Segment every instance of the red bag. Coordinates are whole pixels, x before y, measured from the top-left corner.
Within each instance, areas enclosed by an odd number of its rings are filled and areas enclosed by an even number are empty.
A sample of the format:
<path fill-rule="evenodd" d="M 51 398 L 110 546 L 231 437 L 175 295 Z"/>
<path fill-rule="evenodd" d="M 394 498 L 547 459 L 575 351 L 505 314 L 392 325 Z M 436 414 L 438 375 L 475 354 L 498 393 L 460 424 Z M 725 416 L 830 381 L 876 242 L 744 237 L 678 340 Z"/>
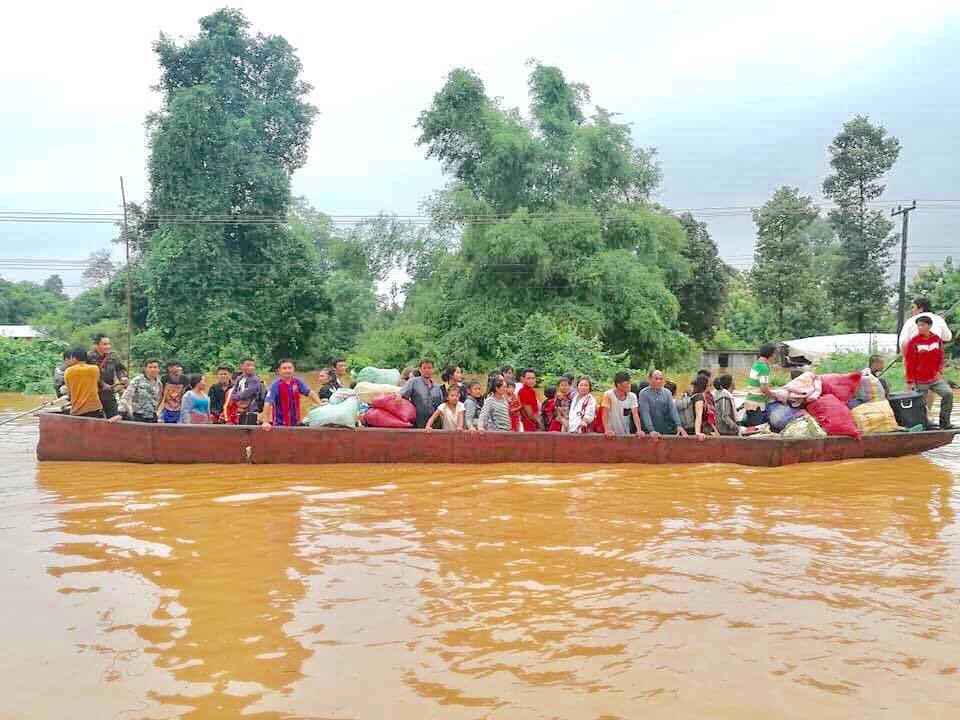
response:
<path fill-rule="evenodd" d="M 822 395 L 831 395 L 836 397 L 845 403 L 854 398 L 861 382 L 861 374 L 859 371 L 846 374 L 828 374 L 819 376 L 822 383 Z"/>
<path fill-rule="evenodd" d="M 412 402 L 402 397 L 398 402 L 394 395 L 383 395 L 375 397 L 371 403 L 371 407 L 387 412 L 403 422 L 409 423 L 403 427 L 410 427 L 416 421 L 416 409 Z"/>
<path fill-rule="evenodd" d="M 386 410 L 376 407 L 370 407 L 363 415 L 364 422 L 368 427 L 389 428 L 399 429 L 412 427 L 412 422 L 405 421 L 397 417 Z"/>
<path fill-rule="evenodd" d="M 828 435 L 837 436 L 848 436 L 859 440 L 861 436 L 851 412 L 844 401 L 834 395 L 829 395 L 825 393 L 821 398 L 806 405 L 807 412 L 813 416 Z"/>

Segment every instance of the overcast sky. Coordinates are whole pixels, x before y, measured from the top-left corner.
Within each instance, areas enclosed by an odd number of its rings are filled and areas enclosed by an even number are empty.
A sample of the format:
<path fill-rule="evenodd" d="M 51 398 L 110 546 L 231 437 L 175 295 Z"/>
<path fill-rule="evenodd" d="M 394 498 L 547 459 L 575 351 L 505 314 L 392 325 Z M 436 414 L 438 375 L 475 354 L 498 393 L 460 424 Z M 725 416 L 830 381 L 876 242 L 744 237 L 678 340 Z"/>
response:
<path fill-rule="evenodd" d="M 424 197 L 445 182 L 437 163 L 423 158 L 414 124 L 453 66 L 471 67 L 481 75 L 490 94 L 525 109 L 528 58 L 559 66 L 569 79 L 590 85 L 593 102 L 617 113 L 632 126 L 636 143 L 657 147 L 665 176 L 658 200 L 676 209 L 759 205 L 784 183 L 820 199 L 827 146 L 844 121 L 865 112 L 903 141 L 903 155 L 890 176 L 885 200 L 921 200 L 921 210 L 911 216 L 911 269 L 959 250 L 960 209 L 923 208 L 923 200 L 960 200 L 960 143 L 960 2 L 809 2 L 805 3 L 644 1 L 631 2 L 315 3 L 250 0 L 239 4 L 257 31 L 284 35 L 298 50 L 320 114 L 314 125 L 309 161 L 294 177 L 294 190 L 328 213 L 416 213 Z M 5 39 L 0 46 L 0 168 L 0 209 L 73 210 L 120 209 L 118 176 L 125 175 L 130 199 L 141 200 L 146 192 L 144 115 L 158 107 L 159 96 L 149 89 L 159 76 L 151 45 L 161 31 L 177 37 L 197 33 L 196 19 L 223 3 L 193 2 L 18 3 L 4 10 Z M 0 224 L 0 258 L 81 258 L 108 244 L 114 230 L 106 226 Z M 754 239 L 750 216 L 714 217 L 704 214 L 724 256 L 738 267 L 748 267 Z M 39 279 L 50 273 L 0 269 L 7 279 Z M 62 272 L 72 293 L 79 290 L 79 274 Z"/>

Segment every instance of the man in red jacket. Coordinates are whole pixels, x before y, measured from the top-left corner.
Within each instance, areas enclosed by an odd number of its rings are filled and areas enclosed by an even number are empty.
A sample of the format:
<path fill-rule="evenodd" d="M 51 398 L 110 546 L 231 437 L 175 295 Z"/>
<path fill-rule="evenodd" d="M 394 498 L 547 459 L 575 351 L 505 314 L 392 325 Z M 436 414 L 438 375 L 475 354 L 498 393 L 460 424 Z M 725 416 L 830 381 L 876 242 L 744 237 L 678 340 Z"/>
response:
<path fill-rule="evenodd" d="M 950 420 L 953 402 L 952 390 L 942 375 L 945 364 L 945 356 L 942 338 L 931 332 L 932 322 L 930 318 L 922 315 L 916 319 L 918 334 L 907 343 L 904 353 L 907 386 L 925 396 L 928 391 L 934 392 L 941 397 L 940 428 L 944 430 L 953 429 Z"/>

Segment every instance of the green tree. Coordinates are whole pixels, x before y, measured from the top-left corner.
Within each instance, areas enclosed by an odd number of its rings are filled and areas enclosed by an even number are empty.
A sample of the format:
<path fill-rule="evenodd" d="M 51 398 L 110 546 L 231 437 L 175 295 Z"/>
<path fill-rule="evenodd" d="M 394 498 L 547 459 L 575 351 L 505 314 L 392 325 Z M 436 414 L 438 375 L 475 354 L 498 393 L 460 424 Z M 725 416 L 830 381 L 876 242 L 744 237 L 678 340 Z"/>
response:
<path fill-rule="evenodd" d="M 819 214 L 809 196 L 801 196 L 798 188 L 784 186 L 778 189 L 770 200 L 752 214 L 757 228 L 757 239 L 750 279 L 753 292 L 762 302 L 772 308 L 776 319 L 776 336 L 783 338 L 787 332 L 786 317 L 788 310 L 803 306 L 816 286 L 816 279 L 812 268 L 813 255 L 809 240 L 803 231 Z"/>
<path fill-rule="evenodd" d="M 498 359 L 500 335 L 522 326 L 527 317 L 537 312 L 582 338 L 599 338 L 607 352 L 629 354 L 633 363 L 664 362 L 686 355 L 692 343 L 675 328 L 680 306 L 671 290 L 690 278 L 691 262 L 685 255 L 688 240 L 680 221 L 645 204 L 661 177 L 652 152 L 633 145 L 629 129 L 600 107 L 589 116 L 584 107 L 589 95 L 585 86 L 568 82 L 557 68 L 534 64 L 529 77 L 531 118 L 488 97 L 480 77 L 468 70 L 455 69 L 419 119 L 420 142 L 454 179 L 449 187 L 432 198 L 433 233 L 419 234 L 405 249 L 405 267 L 413 279 L 406 289 L 406 302 L 393 322 L 405 328 L 430 328 L 441 356 L 479 370 Z M 393 332 L 390 325 L 381 325 L 364 334 L 358 353 L 383 345 Z"/>
<path fill-rule="evenodd" d="M 82 273 L 82 278 L 86 284 L 92 287 L 97 287 L 102 286 L 108 283 L 117 271 L 118 265 L 111 258 L 111 254 L 109 249 L 103 249 L 92 252 L 88 257 L 86 266 Z"/>
<path fill-rule="evenodd" d="M 687 246 L 683 254 L 691 265 L 690 277 L 673 290 L 681 306 L 680 321 L 681 330 L 698 342 L 703 343 L 714 335 L 720 320 L 720 314 L 726 302 L 728 283 L 733 273 L 732 269 L 720 259 L 717 245 L 710 235 L 705 223 L 697 221 L 689 212 L 678 217 L 687 237 Z"/>
<path fill-rule="evenodd" d="M 27 281 L 11 282 L 0 278 L 0 324 L 24 324 L 31 323 L 37 318 L 49 312 L 53 312 L 67 304 L 65 299 L 61 292 L 53 292 L 49 285 L 52 279 L 60 276 L 53 276 L 45 281 L 43 285 Z M 62 292 L 62 280 L 59 288 Z"/>
<path fill-rule="evenodd" d="M 56 297 L 63 298 L 64 285 L 62 277 L 58 274 L 51 274 L 42 284 L 42 288 L 48 293 Z"/>
<path fill-rule="evenodd" d="M 892 260 L 890 251 L 898 239 L 891 235 L 892 224 L 880 210 L 871 209 L 867 204 L 878 199 L 886 188 L 881 179 L 895 164 L 901 152 L 901 145 L 897 138 L 887 135 L 885 128 L 872 124 L 867 116 L 859 115 L 844 125 L 829 147 L 830 164 L 834 171 L 823 182 L 823 194 L 839 206 L 828 215 L 840 241 L 839 252 L 831 284 L 831 295 L 837 316 L 861 332 L 871 329 L 885 311 L 890 293 L 887 272 Z"/>
<path fill-rule="evenodd" d="M 322 259 L 315 244 L 291 230 L 285 219 L 290 203 L 290 177 L 304 163 L 315 109 L 305 99 L 311 88 L 301 78 L 301 64 L 292 47 L 280 36 L 251 35 L 248 22 L 238 10 L 222 9 L 200 19 L 201 34 L 180 44 L 164 34 L 154 46 L 161 68 L 162 110 L 148 118 L 150 196 L 146 215 L 157 220 L 143 252 L 149 327 L 155 327 L 187 363 L 199 368 L 214 362 L 226 345 L 238 342 L 263 358 L 302 353 L 315 327 L 318 312 L 325 306 Z"/>

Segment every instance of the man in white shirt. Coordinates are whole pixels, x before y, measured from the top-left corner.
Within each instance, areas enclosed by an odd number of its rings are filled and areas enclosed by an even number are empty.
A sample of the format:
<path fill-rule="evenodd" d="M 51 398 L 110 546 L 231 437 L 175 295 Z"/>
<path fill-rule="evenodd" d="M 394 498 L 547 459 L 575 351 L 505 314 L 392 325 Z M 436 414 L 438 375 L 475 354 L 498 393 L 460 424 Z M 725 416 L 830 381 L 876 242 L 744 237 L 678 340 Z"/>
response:
<path fill-rule="evenodd" d="M 899 350 L 902 355 L 907 345 L 913 337 L 917 335 L 918 329 L 915 319 L 921 314 L 929 317 L 932 323 L 931 332 L 939 337 L 945 343 L 952 341 L 952 333 L 944 318 L 932 312 L 929 300 L 925 297 L 917 297 L 911 306 L 911 318 L 907 319 L 900 331 L 899 338 Z"/>

